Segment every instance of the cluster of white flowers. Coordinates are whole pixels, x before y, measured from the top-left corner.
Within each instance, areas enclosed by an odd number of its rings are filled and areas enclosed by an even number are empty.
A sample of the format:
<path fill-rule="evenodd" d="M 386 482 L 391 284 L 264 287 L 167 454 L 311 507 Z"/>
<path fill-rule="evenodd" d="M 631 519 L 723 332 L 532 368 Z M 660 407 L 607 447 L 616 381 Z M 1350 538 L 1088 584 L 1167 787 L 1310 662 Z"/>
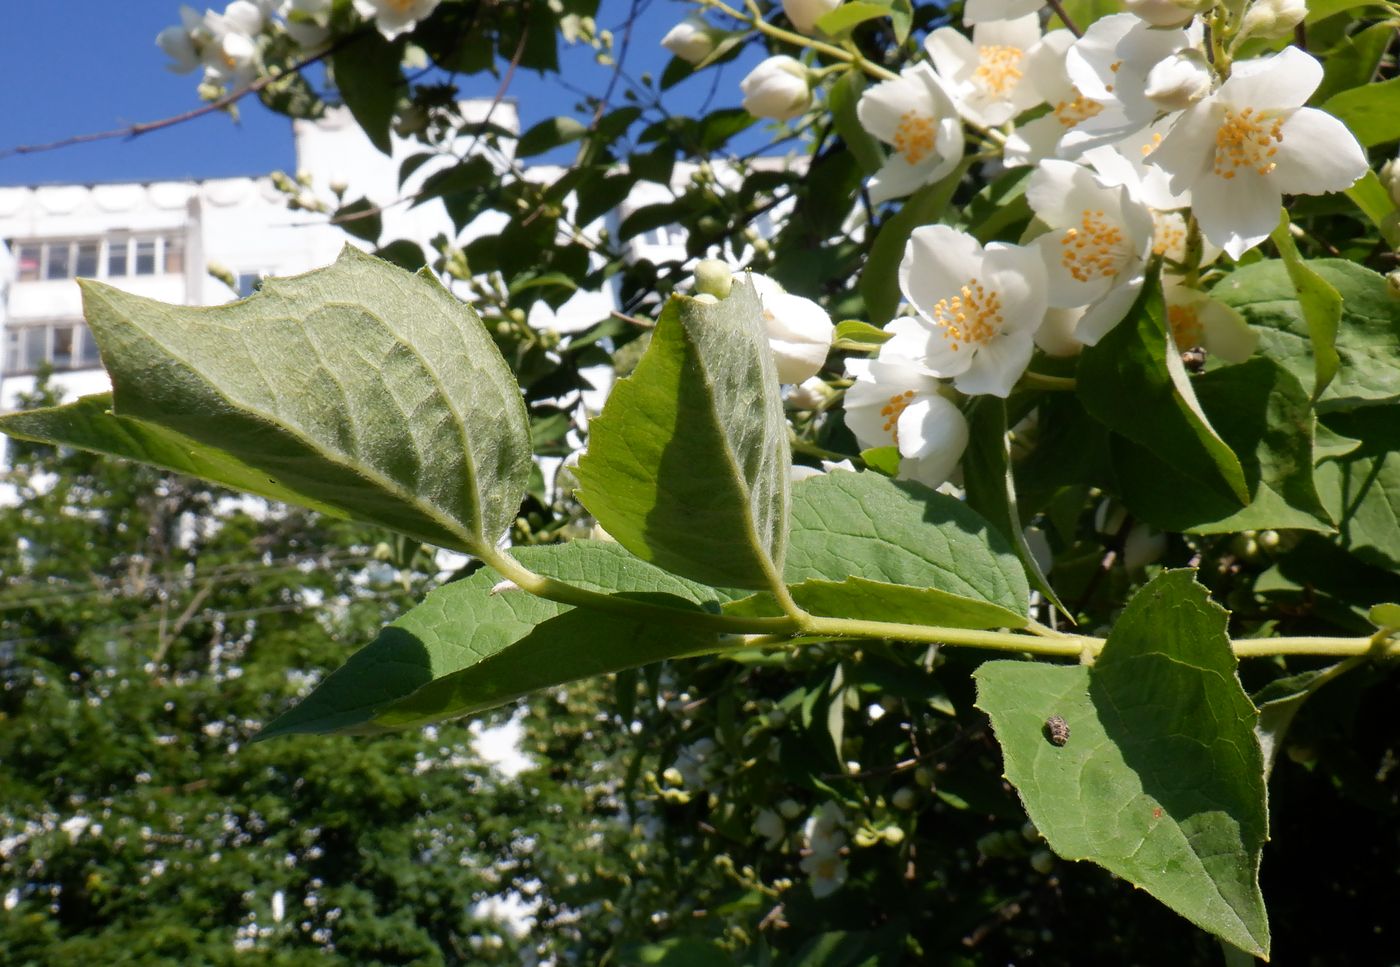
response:
<path fill-rule="evenodd" d="M 189 73 L 203 66 L 205 83 L 217 88 L 244 86 L 256 78 L 260 72 L 263 41 L 277 32 L 284 32 L 300 47 L 310 51 L 320 48 L 330 36 L 330 21 L 334 11 L 334 0 L 232 0 L 220 14 L 211 9 L 201 14 L 188 6 L 181 6 L 181 23 L 162 30 L 155 41 L 171 59 L 170 69 L 178 73 Z M 364 22 L 372 22 L 383 36 L 390 40 L 408 31 L 431 14 L 441 0 L 353 0 L 352 8 Z"/>
<path fill-rule="evenodd" d="M 833 894 L 844 885 L 848 877 L 847 863 L 843 855 L 847 842 L 845 832 L 846 818 L 838 803 L 828 801 L 816 809 L 808 819 L 803 830 L 805 846 L 800 864 L 802 871 L 808 875 L 813 895 L 819 899 Z"/>
<path fill-rule="evenodd" d="M 966 31 L 945 25 L 925 37 L 922 59 L 863 91 L 856 113 L 866 132 L 889 148 L 885 163 L 869 180 L 869 197 L 876 206 L 946 178 L 967 156 L 969 139 L 979 145 L 979 159 L 1033 169 L 1023 183 L 1035 235 L 1018 244 L 982 243 L 968 233 L 938 224 L 914 230 L 898 271 L 907 314 L 887 325 L 888 339 L 873 358 L 847 361 L 846 422 L 863 448 L 897 447 L 902 475 L 936 487 L 955 473 L 969 435 L 960 400 L 980 393 L 1006 398 L 1025 374 L 1038 347 L 1049 356 L 1069 356 L 1095 344 L 1125 318 L 1143 290 L 1153 259 L 1162 259 L 1162 284 L 1170 328 L 1179 350 L 1199 348 L 1226 363 L 1244 361 L 1258 340 L 1238 313 L 1211 298 L 1197 283 L 1202 270 L 1224 253 L 1236 260 L 1266 239 L 1278 224 L 1283 195 L 1342 192 L 1367 172 L 1367 159 L 1356 139 L 1338 119 L 1305 104 L 1322 80 L 1322 67 L 1311 55 L 1293 45 L 1250 59 L 1234 59 L 1244 40 L 1285 38 L 1307 13 L 1303 0 L 1253 0 L 1236 18 L 1228 42 L 1213 49 L 1201 19 L 1217 5 L 1211 0 L 1125 0 L 1126 12 L 1096 19 L 1080 37 L 1063 28 L 1044 32 L 1043 0 L 970 0 L 965 12 Z M 742 82 L 745 107 L 756 116 L 787 122 L 812 111 L 825 70 L 811 70 L 794 56 L 776 55 L 760 63 Z M 786 17 L 801 34 L 821 35 L 816 23 L 838 3 L 784 1 Z M 707 56 L 720 32 L 697 16 L 672 33 L 667 44 L 681 57 L 680 37 L 706 37 Z"/>

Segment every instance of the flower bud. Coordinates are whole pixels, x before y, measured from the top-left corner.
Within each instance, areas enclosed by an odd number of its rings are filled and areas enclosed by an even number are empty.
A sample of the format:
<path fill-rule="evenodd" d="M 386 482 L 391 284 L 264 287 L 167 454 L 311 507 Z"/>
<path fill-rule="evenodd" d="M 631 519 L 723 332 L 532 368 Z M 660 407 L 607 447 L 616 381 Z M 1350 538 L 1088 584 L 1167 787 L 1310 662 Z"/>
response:
<path fill-rule="evenodd" d="M 733 275 L 730 266 L 718 259 L 704 259 L 697 264 L 695 270 L 695 290 L 700 293 L 707 293 L 719 299 L 725 299 L 731 291 Z"/>
<path fill-rule="evenodd" d="M 785 13 L 796 29 L 801 33 L 811 35 L 817 32 L 816 22 L 828 13 L 836 9 L 842 0 L 782 0 L 782 5 Z"/>
<path fill-rule="evenodd" d="M 748 273 L 748 279 L 755 289 L 763 309 L 763 319 L 780 383 L 799 384 L 816 375 L 825 363 L 834 335 L 834 328 L 827 313 L 812 300 L 786 293 L 776 281 L 757 273 Z"/>
<path fill-rule="evenodd" d="M 808 70 L 799 62 L 786 54 L 767 58 L 745 77 L 740 85 L 744 95 L 743 108 L 756 117 L 780 121 L 791 120 L 807 111 L 812 102 Z"/>
<path fill-rule="evenodd" d="M 1215 5 L 1213 0 L 1124 0 L 1125 9 L 1153 26 L 1160 28 L 1176 28 L 1185 26 L 1195 14 Z"/>
<path fill-rule="evenodd" d="M 1252 36 L 1266 38 L 1279 38 L 1287 36 L 1305 18 L 1307 11 L 1305 0 L 1255 0 L 1242 19 L 1239 37 Z"/>
<path fill-rule="evenodd" d="M 1392 298 L 1400 299 L 1400 270 L 1394 270 L 1387 274 L 1386 279 L 1388 290 Z"/>
<path fill-rule="evenodd" d="M 1032 853 L 1029 861 L 1032 868 L 1037 872 L 1043 875 L 1048 875 L 1053 870 L 1055 863 L 1054 855 L 1048 850 L 1044 849 L 1040 849 Z"/>
<path fill-rule="evenodd" d="M 1213 74 L 1203 53 L 1192 48 L 1184 48 L 1159 61 L 1147 75 L 1144 93 L 1155 105 L 1165 111 L 1177 111 L 1185 109 L 1211 92 L 1213 81 Z"/>
<path fill-rule="evenodd" d="M 791 820 L 798 818 L 803 813 L 803 808 L 801 804 L 790 798 L 781 801 L 778 805 L 778 811 L 784 819 Z"/>
<path fill-rule="evenodd" d="M 891 798 L 891 803 L 896 809 L 907 810 L 912 809 L 916 801 L 916 792 L 911 788 L 906 786 L 898 789 L 894 792 Z"/>
<path fill-rule="evenodd" d="M 1136 572 L 1161 558 L 1167 549 L 1167 539 L 1165 534 L 1155 531 L 1146 525 L 1138 524 L 1131 528 L 1124 542 L 1123 561 L 1125 568 L 1130 572 Z"/>
<path fill-rule="evenodd" d="M 792 386 L 786 396 L 784 401 L 789 408 L 796 410 L 816 410 L 822 407 L 833 395 L 830 388 L 820 377 L 814 376 L 799 384 Z"/>
<path fill-rule="evenodd" d="M 717 44 L 716 33 L 702 17 L 691 15 L 675 25 L 661 40 L 661 44 L 676 57 L 693 65 L 700 63 L 714 51 Z"/>
<path fill-rule="evenodd" d="M 1396 206 L 1400 208 L 1400 157 L 1386 162 L 1380 169 L 1379 176 L 1382 183 L 1388 191 L 1392 201 Z"/>

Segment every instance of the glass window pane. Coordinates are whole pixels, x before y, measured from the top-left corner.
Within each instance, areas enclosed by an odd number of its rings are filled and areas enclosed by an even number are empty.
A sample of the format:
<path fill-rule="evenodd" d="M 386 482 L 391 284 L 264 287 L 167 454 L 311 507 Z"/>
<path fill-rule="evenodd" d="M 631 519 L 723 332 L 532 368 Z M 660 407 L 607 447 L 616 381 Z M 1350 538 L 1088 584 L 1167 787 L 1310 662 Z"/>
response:
<path fill-rule="evenodd" d="M 107 273 L 109 277 L 120 277 L 128 275 L 128 239 L 120 239 L 108 242 L 108 264 Z"/>
<path fill-rule="evenodd" d="M 155 273 L 156 257 L 156 246 L 154 238 L 136 241 L 135 270 L 135 275 L 150 275 Z"/>
<path fill-rule="evenodd" d="M 18 372 L 21 368 L 21 344 L 22 330 L 8 330 L 5 335 L 4 372 L 9 373 Z"/>
<path fill-rule="evenodd" d="M 67 242 L 52 242 L 45 246 L 47 259 L 46 266 L 45 278 L 50 280 L 72 278 L 70 257 L 71 251 L 71 244 Z"/>
<path fill-rule="evenodd" d="M 24 244 L 19 247 L 18 256 L 18 281 L 32 281 L 40 278 L 41 247 L 37 244 Z"/>
<path fill-rule="evenodd" d="M 23 346 L 21 352 L 21 369 L 25 371 L 33 371 L 39 369 L 45 360 L 47 345 L 47 329 L 43 327 L 37 327 L 22 330 Z"/>
<path fill-rule="evenodd" d="M 262 278 L 261 273 L 240 273 L 237 277 L 237 293 L 240 298 L 245 298 L 251 296 L 260 286 Z"/>
<path fill-rule="evenodd" d="M 68 325 L 53 327 L 52 332 L 52 352 L 50 358 L 54 368 L 60 370 L 73 368 L 75 360 L 74 348 L 75 338 L 74 326 Z"/>
<path fill-rule="evenodd" d="M 79 345 L 78 368 L 94 368 L 101 365 L 100 356 L 94 337 L 86 325 L 80 323 L 77 327 L 79 337 Z"/>
<path fill-rule="evenodd" d="M 184 239 L 179 237 L 166 237 L 164 245 L 164 264 L 166 273 L 177 274 L 184 272 Z"/>
<path fill-rule="evenodd" d="M 78 243 L 75 273 L 77 277 L 88 278 L 94 277 L 98 274 L 99 252 L 99 244 L 95 241 Z"/>

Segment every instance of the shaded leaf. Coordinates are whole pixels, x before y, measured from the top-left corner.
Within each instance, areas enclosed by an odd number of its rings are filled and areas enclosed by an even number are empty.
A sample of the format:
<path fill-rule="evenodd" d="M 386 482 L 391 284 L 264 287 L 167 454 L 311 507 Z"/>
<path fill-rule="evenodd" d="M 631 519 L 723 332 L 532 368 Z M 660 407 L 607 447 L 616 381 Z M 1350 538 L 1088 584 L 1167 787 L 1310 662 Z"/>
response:
<path fill-rule="evenodd" d="M 1289 215 L 1284 211 L 1282 220 L 1271 236 L 1284 262 L 1308 330 L 1314 360 L 1313 400 L 1319 398 L 1335 376 L 1340 364 L 1336 343 L 1341 318 L 1342 300 L 1336 289 L 1309 266 L 1301 256 L 1291 236 Z"/>
<path fill-rule="evenodd" d="M 1194 923 L 1246 951 L 1268 958 L 1269 931 L 1258 879 L 1260 856 L 1268 831 L 1263 757 L 1254 730 L 1257 714 L 1235 675 L 1236 663 L 1226 632 L 1226 615 L 1185 569 L 1163 573 L 1133 597 L 1093 666 L 1058 666 L 1016 661 L 989 661 L 977 670 L 978 706 L 988 713 L 1005 758 L 1006 775 L 1019 792 L 1031 819 L 1055 851 L 1069 860 L 1089 860 L 1134 883 Z M 1043 730 L 1050 715 L 1062 716 L 1071 734 L 1063 747 L 1051 743 Z"/>
<path fill-rule="evenodd" d="M 756 293 L 747 282 L 736 282 L 729 297 L 715 304 L 680 296 L 672 297 L 659 317 L 648 348 L 632 374 L 615 385 L 601 415 L 591 422 L 588 451 L 579 463 L 580 500 L 614 538 L 638 556 L 676 573 L 717 586 L 770 589 L 780 580 L 787 527 L 790 461 L 786 423 Z"/>
<path fill-rule="evenodd" d="M 404 83 L 400 68 L 402 54 L 400 44 L 386 40 L 377 30 L 364 30 L 358 38 L 332 55 L 332 64 L 335 81 L 344 103 L 373 145 L 385 154 L 391 154 L 391 125 Z"/>
<path fill-rule="evenodd" d="M 1343 121 L 1365 148 L 1400 138 L 1400 112 L 1395 109 L 1400 100 L 1400 77 L 1359 86 L 1331 97 L 1322 105 L 1321 109 Z"/>
<path fill-rule="evenodd" d="M 340 733 L 369 734 L 418 726 L 491 708 L 541 688 L 677 656 L 704 652 L 716 645 L 716 635 L 665 621 L 648 623 L 632 618 L 572 608 L 517 590 L 498 590 L 499 575 L 484 568 L 469 577 L 433 590 L 421 603 L 387 627 L 301 702 L 263 729 L 260 739 L 295 733 Z M 582 587 L 676 609 L 678 615 L 715 603 L 707 590 L 635 559 L 613 543 L 577 540 L 568 544 L 517 549 L 516 557 L 531 570 Z"/>

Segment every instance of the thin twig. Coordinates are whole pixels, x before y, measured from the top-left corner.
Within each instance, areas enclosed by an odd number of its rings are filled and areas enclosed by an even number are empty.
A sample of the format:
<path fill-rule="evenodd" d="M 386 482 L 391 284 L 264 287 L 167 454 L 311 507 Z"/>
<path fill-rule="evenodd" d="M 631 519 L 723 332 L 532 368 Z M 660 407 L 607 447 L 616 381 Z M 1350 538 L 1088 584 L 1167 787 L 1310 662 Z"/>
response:
<path fill-rule="evenodd" d="M 1060 0 L 1046 0 L 1047 3 L 1065 26 L 1078 38 L 1083 36 L 1083 31 L 1070 16 L 1065 9 Z"/>
<path fill-rule="evenodd" d="M 0 160 L 10 157 L 45 152 L 82 144 L 118 138 L 134 139 L 139 136 L 178 125 L 227 108 L 250 94 L 259 92 L 270 85 L 322 60 L 361 35 L 357 33 L 343 38 L 325 49 L 293 65 L 285 71 L 260 77 L 254 81 L 198 108 L 161 119 L 138 123 L 124 127 L 72 136 L 46 143 L 14 146 L 0 151 Z"/>

